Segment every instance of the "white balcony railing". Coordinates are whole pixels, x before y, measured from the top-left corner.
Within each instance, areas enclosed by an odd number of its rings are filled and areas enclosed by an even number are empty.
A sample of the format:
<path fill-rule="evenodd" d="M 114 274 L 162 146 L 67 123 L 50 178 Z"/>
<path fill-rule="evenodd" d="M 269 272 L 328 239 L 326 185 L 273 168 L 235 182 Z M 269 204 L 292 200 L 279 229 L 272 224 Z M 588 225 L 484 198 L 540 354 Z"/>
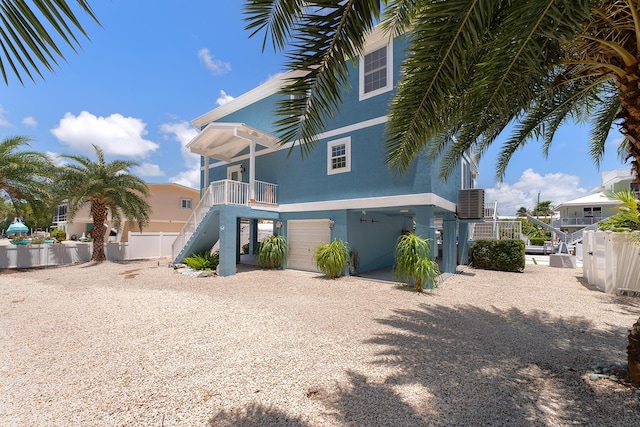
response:
<path fill-rule="evenodd" d="M 212 206 L 221 205 L 244 205 L 248 206 L 252 202 L 275 205 L 277 200 L 277 185 L 270 183 L 259 181 L 255 181 L 255 200 L 250 200 L 250 184 L 231 180 L 222 180 L 211 183 L 204 192 L 194 211 L 172 245 L 172 256 L 175 259 L 184 247 L 209 211 Z"/>
<path fill-rule="evenodd" d="M 575 217 L 566 218 L 562 218 L 558 220 L 554 220 L 551 225 L 555 227 L 570 226 L 587 226 L 595 224 L 603 219 L 603 217 L 595 216 L 583 216 L 579 217 L 575 216 Z"/>

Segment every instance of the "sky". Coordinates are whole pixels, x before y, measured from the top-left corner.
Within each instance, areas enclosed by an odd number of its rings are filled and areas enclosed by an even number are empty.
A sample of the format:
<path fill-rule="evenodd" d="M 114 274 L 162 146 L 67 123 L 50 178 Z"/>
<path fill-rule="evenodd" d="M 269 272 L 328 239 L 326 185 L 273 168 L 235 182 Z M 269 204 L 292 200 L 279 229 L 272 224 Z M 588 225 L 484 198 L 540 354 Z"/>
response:
<path fill-rule="evenodd" d="M 190 121 L 269 80 L 283 71 L 282 58 L 269 47 L 263 52 L 261 37 L 249 38 L 250 33 L 244 29 L 242 10 L 243 0 L 191 0 L 183 2 L 172 0 L 104 0 L 91 2 L 101 26 L 88 19 L 81 19 L 90 38 L 82 40 L 77 52 L 64 48 L 65 59 L 51 72 L 43 72 L 45 79 L 25 80 L 23 86 L 11 75 L 8 86 L 0 84 L 0 137 L 23 135 L 32 137 L 31 149 L 52 154 L 80 154 L 92 156 L 92 144 L 100 145 L 109 159 L 128 159 L 140 163 L 132 172 L 149 182 L 173 182 L 199 189 L 199 157 L 188 152 L 185 146 L 198 133 Z M 617 158 L 617 147 L 621 138 L 615 131 L 610 136 L 604 158 L 598 170 L 588 155 L 588 128 L 579 126 L 567 126 L 558 132 L 547 157 L 543 157 L 540 143 L 532 142 L 513 156 L 502 183 L 495 180 L 496 159 L 501 143 L 499 139 L 480 160 L 477 187 L 485 189 L 485 203 L 497 202 L 500 215 L 513 215 L 519 207 L 533 208 L 538 200 L 551 200 L 553 205 L 583 196 L 600 184 L 602 172 L 628 167 Z"/>

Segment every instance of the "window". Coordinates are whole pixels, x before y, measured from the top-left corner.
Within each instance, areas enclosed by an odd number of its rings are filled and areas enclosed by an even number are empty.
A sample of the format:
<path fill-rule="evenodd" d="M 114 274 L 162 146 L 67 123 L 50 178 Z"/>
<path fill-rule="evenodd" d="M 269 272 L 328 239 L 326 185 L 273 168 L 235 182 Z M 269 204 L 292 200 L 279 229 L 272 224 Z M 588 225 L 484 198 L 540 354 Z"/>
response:
<path fill-rule="evenodd" d="M 350 154 L 350 137 L 329 142 L 327 146 L 327 174 L 330 175 L 339 173 L 348 172 L 351 170 L 350 165 L 351 158 Z"/>
<path fill-rule="evenodd" d="M 192 209 L 192 200 L 190 199 L 181 199 L 181 208 L 184 209 Z"/>
<path fill-rule="evenodd" d="M 392 44 L 386 44 L 382 46 L 378 46 L 367 52 L 360 58 L 360 101 L 390 90 L 392 86 L 393 77 L 392 72 Z"/>
<path fill-rule="evenodd" d="M 590 217 L 601 218 L 602 216 L 602 211 L 601 207 L 586 207 L 584 208 L 583 209 L 583 216 L 586 217 Z"/>

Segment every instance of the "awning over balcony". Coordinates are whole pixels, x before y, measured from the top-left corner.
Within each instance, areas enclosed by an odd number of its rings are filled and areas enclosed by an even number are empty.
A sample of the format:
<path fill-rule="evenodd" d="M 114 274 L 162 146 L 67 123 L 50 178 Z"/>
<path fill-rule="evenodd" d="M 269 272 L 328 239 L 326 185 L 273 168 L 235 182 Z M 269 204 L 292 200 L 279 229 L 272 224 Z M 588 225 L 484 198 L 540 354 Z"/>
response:
<path fill-rule="evenodd" d="M 241 123 L 212 122 L 206 126 L 192 141 L 187 144 L 187 148 L 193 153 L 212 158 L 224 161 L 231 162 L 233 158 L 248 148 L 252 151 L 255 150 L 257 145 L 267 148 L 275 147 L 278 140 L 273 136 Z"/>

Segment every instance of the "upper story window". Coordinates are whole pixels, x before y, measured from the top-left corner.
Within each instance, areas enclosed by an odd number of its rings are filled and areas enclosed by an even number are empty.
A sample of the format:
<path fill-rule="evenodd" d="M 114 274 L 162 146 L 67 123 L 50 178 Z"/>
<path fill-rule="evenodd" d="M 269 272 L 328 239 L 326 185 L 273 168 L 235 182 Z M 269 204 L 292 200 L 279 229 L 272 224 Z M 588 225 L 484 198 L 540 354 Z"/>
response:
<path fill-rule="evenodd" d="M 391 90 L 393 81 L 392 66 L 393 63 L 392 58 L 393 54 L 392 43 L 378 45 L 368 50 L 360 59 L 360 100 L 362 100 Z"/>
<path fill-rule="evenodd" d="M 350 137 L 349 137 L 329 142 L 327 146 L 327 174 L 330 175 L 339 173 L 348 172 L 351 170 L 351 160 Z"/>
<path fill-rule="evenodd" d="M 190 199 L 181 199 L 181 208 L 184 209 L 192 209 L 192 200 Z"/>

